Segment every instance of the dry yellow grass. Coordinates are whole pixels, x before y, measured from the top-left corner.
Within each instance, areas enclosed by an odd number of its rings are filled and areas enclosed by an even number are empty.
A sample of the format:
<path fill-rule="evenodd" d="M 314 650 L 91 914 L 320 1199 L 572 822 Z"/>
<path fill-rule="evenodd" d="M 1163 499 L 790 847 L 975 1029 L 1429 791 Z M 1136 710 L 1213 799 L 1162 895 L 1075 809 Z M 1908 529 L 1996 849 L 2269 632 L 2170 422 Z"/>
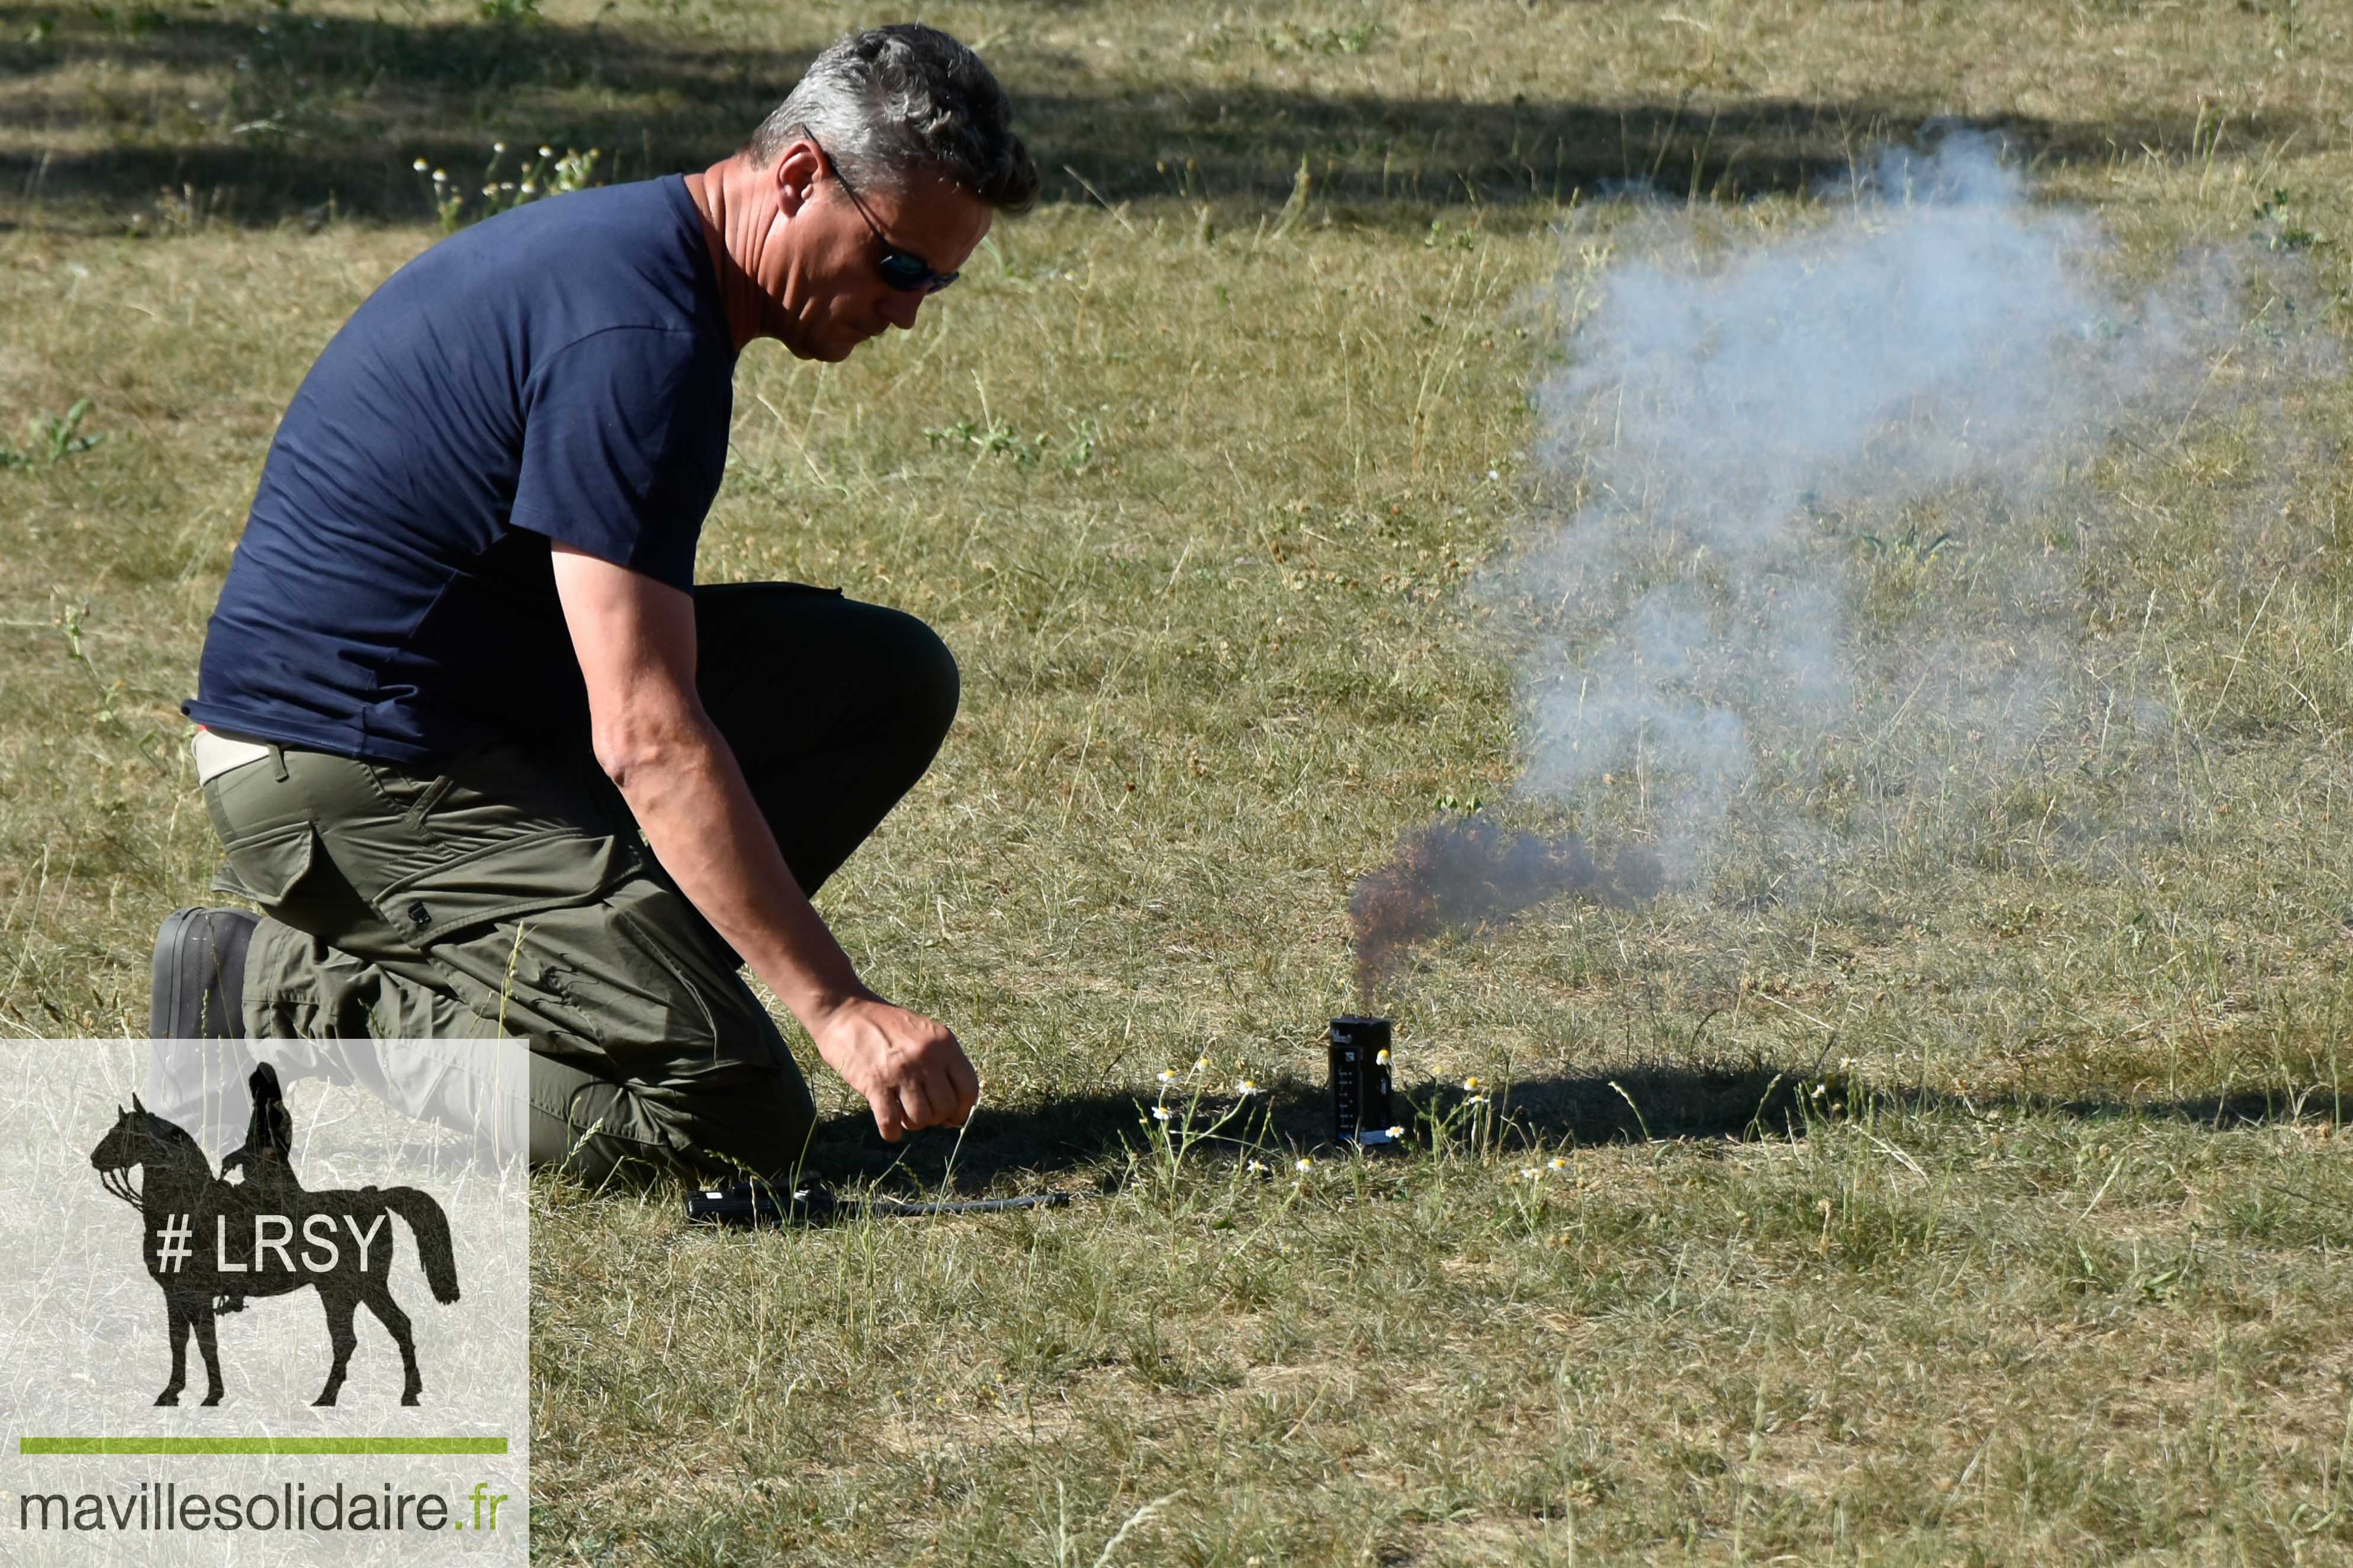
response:
<path fill-rule="evenodd" d="M 2353 21 L 2328 5 L 1789 4 L 1754 6 L 937 6 L 921 14 L 985 45 L 1020 101 L 1059 200 L 1008 226 L 917 333 L 832 370 L 752 353 L 704 575 L 793 574 L 921 612 L 960 655 L 966 703 L 937 771 L 827 894 L 828 911 L 878 984 L 956 1025 L 990 1083 L 956 1180 L 1103 1189 L 1052 1214 L 744 1239 L 682 1235 L 675 1198 L 542 1188 L 536 1247 L 537 1547 L 545 1562 L 1329 1564 L 1695 1561 L 2321 1563 L 2348 1556 L 2352 1185 L 2337 1140 L 2353 847 L 2344 812 L 2352 398 L 2335 371 L 2227 398 L 2161 458 L 2105 453 L 2079 579 L 2084 657 L 2161 689 L 2180 723 L 2168 817 L 2094 856 L 2052 853 L 2037 815 L 2113 812 L 2114 789 L 2061 773 L 1778 901 L 1704 889 L 1630 911 L 1565 902 L 1420 952 L 1389 993 L 1408 1088 L 1454 1135 L 1402 1163 L 1290 1164 L 1315 1128 L 1321 1020 L 1348 1005 L 1347 889 L 1443 800 L 1498 799 L 1518 771 L 1507 635 L 1462 590 L 1525 519 L 1530 389 L 1628 213 L 1612 183 L 1648 177 L 1741 246 L 1812 219 L 1815 184 L 1947 114 L 2010 132 L 2042 197 L 2091 208 L 2132 270 L 2284 232 L 2254 214 L 2284 192 L 2301 304 L 2341 339 L 2353 233 Z M 0 22 L 0 445 L 86 396 L 92 448 L 0 476 L 0 1018 L 22 1035 L 137 1030 L 155 920 L 199 890 L 213 858 L 175 715 L 274 418 L 317 348 L 374 284 L 437 234 L 413 157 L 471 170 L 494 140 L 607 147 L 627 178 L 715 156 L 853 11 L 561 3 L 542 22 L 487 22 L 472 5 L 13 8 Z M 1171 1163 L 1136 1124 L 1155 1073 L 1196 1059 L 1271 1086 L 1260 1176 L 1215 1144 Z M 839 1095 L 824 1159 L 896 1188 L 944 1179 L 945 1140 L 891 1160 Z M 1893 614 L 1945 591 L 1931 571 L 1890 560 L 1858 584 Z M 1508 1085 L 1508 1125 L 1481 1140 L 1449 1085 L 1472 1071 Z"/>

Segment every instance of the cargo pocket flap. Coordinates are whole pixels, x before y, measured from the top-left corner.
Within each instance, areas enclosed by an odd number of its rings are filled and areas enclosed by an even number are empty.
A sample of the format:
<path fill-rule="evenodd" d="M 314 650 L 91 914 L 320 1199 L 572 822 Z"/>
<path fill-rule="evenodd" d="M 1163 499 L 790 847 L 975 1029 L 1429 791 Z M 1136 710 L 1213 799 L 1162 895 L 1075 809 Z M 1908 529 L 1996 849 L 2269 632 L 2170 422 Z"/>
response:
<path fill-rule="evenodd" d="M 225 860 L 218 867 L 207 885 L 207 890 L 248 901 L 259 901 L 258 897 L 237 876 L 234 867 Z"/>
<path fill-rule="evenodd" d="M 419 947 L 497 921 L 593 901 L 638 868 L 634 846 L 619 837 L 551 834 L 493 845 L 389 885 L 375 901 L 379 912 L 411 943 Z"/>
<path fill-rule="evenodd" d="M 319 846 L 316 829 L 306 821 L 224 848 L 227 862 L 213 886 L 269 906 L 283 902 L 311 868 Z"/>

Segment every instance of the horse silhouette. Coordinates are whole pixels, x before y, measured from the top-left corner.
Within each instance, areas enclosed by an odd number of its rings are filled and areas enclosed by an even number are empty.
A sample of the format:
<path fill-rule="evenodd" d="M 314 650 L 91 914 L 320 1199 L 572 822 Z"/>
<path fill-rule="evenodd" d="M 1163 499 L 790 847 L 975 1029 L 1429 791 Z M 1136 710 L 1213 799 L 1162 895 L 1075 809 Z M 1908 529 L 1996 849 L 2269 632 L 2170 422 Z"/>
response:
<path fill-rule="evenodd" d="M 255 1106 L 247 1144 L 223 1161 L 223 1175 L 240 1169 L 239 1183 L 218 1178 L 195 1139 L 170 1121 L 147 1110 L 136 1098 L 90 1156 L 104 1189 L 141 1211 L 143 1261 L 166 1299 L 172 1352 L 171 1378 L 155 1404 L 175 1405 L 186 1383 L 186 1342 L 193 1329 L 206 1366 L 207 1407 L 221 1403 L 222 1385 L 216 1336 L 216 1313 L 239 1310 L 247 1298 L 284 1294 L 315 1285 L 324 1307 L 334 1360 L 315 1405 L 334 1406 L 356 1342 L 353 1315 L 363 1304 L 385 1326 L 401 1352 L 405 1375 L 401 1404 L 417 1405 L 422 1384 L 409 1321 L 388 1289 L 396 1234 L 388 1218 L 396 1215 L 412 1228 L 432 1295 L 446 1305 L 459 1296 L 447 1216 L 432 1196 L 410 1186 L 311 1192 L 301 1186 L 290 1166 L 291 1127 L 273 1068 L 262 1063 L 248 1080 Z M 135 1187 L 129 1173 L 135 1166 L 144 1173 Z"/>

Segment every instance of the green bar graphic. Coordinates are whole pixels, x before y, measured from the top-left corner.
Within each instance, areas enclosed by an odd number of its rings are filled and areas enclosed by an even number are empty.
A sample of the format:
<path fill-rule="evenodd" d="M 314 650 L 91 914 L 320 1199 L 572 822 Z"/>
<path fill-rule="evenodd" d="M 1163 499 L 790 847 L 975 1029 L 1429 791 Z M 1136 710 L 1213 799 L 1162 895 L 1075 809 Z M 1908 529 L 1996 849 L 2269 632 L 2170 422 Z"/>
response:
<path fill-rule="evenodd" d="M 323 1437 L 320 1436 L 22 1436 L 18 1441 L 19 1455 L 481 1455 L 502 1456 L 510 1451 L 506 1437 L 423 1436 L 412 1437 L 383 1436 Z"/>

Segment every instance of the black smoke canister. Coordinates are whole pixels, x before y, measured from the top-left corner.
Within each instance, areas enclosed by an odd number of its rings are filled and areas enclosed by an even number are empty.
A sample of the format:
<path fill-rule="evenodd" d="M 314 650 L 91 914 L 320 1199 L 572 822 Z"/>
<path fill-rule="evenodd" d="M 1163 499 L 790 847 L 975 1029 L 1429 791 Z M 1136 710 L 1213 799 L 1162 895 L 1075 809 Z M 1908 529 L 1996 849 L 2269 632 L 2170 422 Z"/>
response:
<path fill-rule="evenodd" d="M 1335 1141 L 1368 1149 L 1393 1146 L 1397 1141 L 1391 1137 L 1391 1021 L 1386 1017 L 1345 1016 L 1330 1020 L 1328 1053 Z"/>

